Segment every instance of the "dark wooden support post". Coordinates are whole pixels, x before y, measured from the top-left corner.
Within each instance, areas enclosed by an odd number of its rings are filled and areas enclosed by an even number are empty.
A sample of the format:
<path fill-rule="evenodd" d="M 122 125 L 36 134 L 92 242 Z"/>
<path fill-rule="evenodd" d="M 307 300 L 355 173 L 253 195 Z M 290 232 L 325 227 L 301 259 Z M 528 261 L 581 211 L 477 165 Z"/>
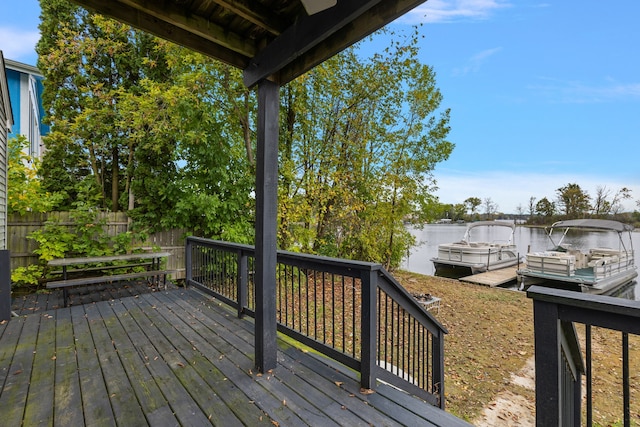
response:
<path fill-rule="evenodd" d="M 248 284 L 249 280 L 248 257 L 245 251 L 240 250 L 237 254 L 237 282 L 238 290 L 237 288 L 238 300 L 238 317 L 243 318 L 245 314 L 245 309 L 248 304 Z"/>
<path fill-rule="evenodd" d="M 374 372 L 377 362 L 377 311 L 378 307 L 377 300 L 377 271 L 364 271 L 361 276 L 362 286 L 362 315 L 361 324 L 362 336 L 361 359 L 361 387 L 367 389 L 374 389 L 376 384 L 376 380 Z"/>
<path fill-rule="evenodd" d="M 255 315 L 255 332 L 256 368 L 263 373 L 277 366 L 276 284 L 277 244 L 276 240 L 277 222 L 278 146 L 279 84 L 263 79 L 258 86 L 258 120 L 256 182 L 256 220 L 255 225 L 256 241 L 255 252 L 256 256 L 255 297 L 256 306 Z"/>
<path fill-rule="evenodd" d="M 10 254 L 8 250 L 0 250 L 0 321 L 10 320 L 11 316 L 11 291 Z"/>
<path fill-rule="evenodd" d="M 536 387 L 535 385 L 536 405 L 536 426 L 541 427 L 559 425 L 560 419 L 560 348 L 558 310 L 558 305 L 542 301 L 534 300 L 534 328 Z"/>

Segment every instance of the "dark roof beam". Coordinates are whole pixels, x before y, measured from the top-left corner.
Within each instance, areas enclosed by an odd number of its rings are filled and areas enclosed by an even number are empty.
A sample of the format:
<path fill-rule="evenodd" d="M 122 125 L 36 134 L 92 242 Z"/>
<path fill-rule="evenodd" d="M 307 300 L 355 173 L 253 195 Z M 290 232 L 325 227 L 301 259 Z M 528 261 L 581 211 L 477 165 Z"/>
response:
<path fill-rule="evenodd" d="M 144 0 L 118 0 L 118 3 L 125 4 L 133 8 L 156 18 L 164 21 L 176 27 L 181 28 L 198 36 L 209 40 L 226 48 L 237 52 L 246 57 L 253 57 L 258 49 L 246 38 L 226 30 L 220 26 L 211 22 L 204 18 L 193 14 L 187 16 L 186 8 L 171 5 L 169 2 L 151 2 Z M 86 4 L 92 1 L 96 3 L 104 3 L 95 0 L 84 1 Z"/>
<path fill-rule="evenodd" d="M 425 0 L 400 0 L 392 1 L 384 0 L 355 19 L 339 32 L 326 39 L 323 43 L 315 46 L 302 57 L 297 58 L 280 72 L 279 77 L 281 84 L 288 82 L 303 74 L 332 56 L 342 51 L 352 44 L 362 39 L 425 2 Z"/>
<path fill-rule="evenodd" d="M 285 30 L 286 26 L 282 19 L 280 18 L 269 9 L 261 6 L 259 2 L 255 1 L 237 0 L 212 0 L 212 2 L 234 13 L 248 21 L 262 28 L 275 36 L 279 35 Z"/>
<path fill-rule="evenodd" d="M 299 57 L 322 42 L 381 1 L 382 0 L 339 0 L 337 5 L 322 12 L 309 16 L 303 15 L 284 32 L 250 60 L 249 66 L 244 70 L 244 82 L 249 88 L 263 79 L 273 77 L 282 84 L 287 83 L 277 77 L 278 72 Z"/>
<path fill-rule="evenodd" d="M 233 51 L 179 27 L 167 23 L 158 18 L 116 1 L 108 2 L 97 0 L 82 0 L 77 2 L 83 7 L 91 9 L 101 14 L 112 18 L 160 37 L 217 59 L 231 65 L 243 69 L 247 67 L 250 56 L 244 57 Z"/>

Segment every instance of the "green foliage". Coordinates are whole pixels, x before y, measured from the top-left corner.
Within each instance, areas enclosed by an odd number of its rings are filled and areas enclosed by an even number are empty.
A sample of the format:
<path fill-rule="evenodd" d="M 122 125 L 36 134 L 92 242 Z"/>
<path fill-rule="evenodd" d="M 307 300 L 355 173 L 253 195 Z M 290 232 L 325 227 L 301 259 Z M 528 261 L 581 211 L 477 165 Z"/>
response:
<path fill-rule="evenodd" d="M 464 202 L 465 205 L 472 215 L 476 213 L 477 208 L 482 204 L 482 200 L 480 198 L 476 197 L 468 197 Z"/>
<path fill-rule="evenodd" d="M 28 238 L 37 242 L 38 246 L 33 252 L 39 257 L 39 264 L 13 269 L 11 279 L 15 286 L 19 287 L 39 284 L 48 274 L 47 262 L 54 259 L 71 257 L 98 256 L 127 253 L 132 250 L 135 241 L 145 240 L 146 234 L 140 233 L 125 232 L 109 238 L 105 227 L 106 219 L 100 218 L 99 211 L 85 206 L 76 209 L 70 212 L 70 221 L 72 225 L 62 224 L 58 218 L 54 218 L 47 221 L 42 228 L 31 233 Z"/>
<path fill-rule="evenodd" d="M 19 267 L 13 270 L 11 274 L 11 279 L 13 283 L 16 287 L 35 286 L 39 285 L 40 280 L 43 275 L 43 268 L 39 265 L 30 265 L 26 267 Z"/>
<path fill-rule="evenodd" d="M 91 185 L 100 197 L 98 207 L 119 211 L 121 200 L 120 194 L 127 191 L 136 169 L 135 145 L 129 136 L 136 130 L 128 126 L 127 118 L 136 111 L 127 110 L 128 104 L 122 101 L 123 94 L 144 96 L 140 83 L 144 78 L 162 82 L 166 77 L 166 63 L 154 37 L 134 30 L 130 27 L 72 6 L 53 1 L 42 3 L 41 39 L 37 46 L 39 65 L 45 77 L 44 84 L 43 103 L 47 111 L 47 119 L 52 126 L 52 132 L 44 139 L 48 149 L 44 156 L 43 184 L 46 189 L 66 194 L 66 198 L 60 203 L 59 208 L 71 208 L 79 196 L 79 186 Z M 153 143 L 164 145 L 166 141 L 154 138 Z M 150 161 L 158 162 L 158 157 L 151 157 Z"/>
<path fill-rule="evenodd" d="M 31 233 L 28 238 L 38 242 L 38 248 L 33 251 L 38 255 L 41 261 L 46 262 L 58 258 L 64 258 L 66 254 L 72 252 L 72 247 L 76 238 L 75 233 L 69 231 L 66 226 L 61 225 L 57 220 L 49 221 L 45 223 L 44 227 Z"/>
<path fill-rule="evenodd" d="M 48 148 L 43 161 L 43 187 L 67 195 L 57 207 L 64 210 L 74 209 L 79 203 L 99 209 L 126 210 L 138 227 L 154 231 L 162 228 L 185 227 L 207 237 L 230 238 L 245 242 L 253 241 L 253 151 L 251 126 L 254 121 L 255 94 L 244 87 L 239 71 L 119 23 L 58 0 L 53 0 L 42 4 L 41 40 L 38 44 L 39 64 L 45 75 L 44 103 L 52 129 L 45 142 Z"/>
<path fill-rule="evenodd" d="M 50 193 L 43 190 L 41 186 L 41 182 L 38 174 L 39 164 L 38 160 L 26 154 L 25 151 L 29 143 L 27 139 L 22 135 L 8 139 L 8 172 L 7 170 L 8 188 L 7 200 L 8 208 L 8 213 L 45 212 L 53 207 L 63 197 L 58 193 Z"/>
<path fill-rule="evenodd" d="M 587 192 L 583 191 L 579 185 L 574 183 L 570 183 L 556 190 L 557 194 L 557 202 L 559 208 L 563 214 L 570 218 L 582 218 L 590 211 L 590 197 Z"/>
<path fill-rule="evenodd" d="M 391 35 L 392 40 L 386 50 L 368 59 L 359 58 L 355 49 L 350 49 L 320 65 L 310 72 L 283 88 L 281 119 L 279 209 L 279 242 L 281 248 L 384 263 L 388 267 L 396 267 L 412 242 L 404 227 L 404 221 L 415 221 L 426 217 L 433 202 L 430 194 L 436 186 L 431 173 L 437 163 L 447 159 L 454 146 L 445 139 L 449 131 L 449 110 L 439 110 L 442 97 L 435 85 L 435 75 L 431 68 L 418 62 L 417 32 L 405 37 Z"/>
<path fill-rule="evenodd" d="M 556 207 L 554 203 L 549 201 L 546 197 L 539 200 L 536 204 L 536 213 L 544 217 L 549 218 L 553 216 L 556 212 Z"/>

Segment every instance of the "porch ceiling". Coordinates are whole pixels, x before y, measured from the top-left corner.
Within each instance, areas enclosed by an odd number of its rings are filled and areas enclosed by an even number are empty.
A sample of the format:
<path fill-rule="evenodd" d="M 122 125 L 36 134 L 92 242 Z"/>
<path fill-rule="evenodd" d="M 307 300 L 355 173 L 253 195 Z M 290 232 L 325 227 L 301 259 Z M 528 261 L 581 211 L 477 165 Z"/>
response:
<path fill-rule="evenodd" d="M 426 0 L 337 0 L 337 4 L 323 11 L 309 15 L 300 0 L 72 0 L 77 4 L 204 54 L 244 70 L 244 79 L 247 86 L 252 86 L 266 77 L 281 85 L 290 81 L 420 4 Z M 305 3 L 322 4 L 328 0 L 306 0 Z"/>

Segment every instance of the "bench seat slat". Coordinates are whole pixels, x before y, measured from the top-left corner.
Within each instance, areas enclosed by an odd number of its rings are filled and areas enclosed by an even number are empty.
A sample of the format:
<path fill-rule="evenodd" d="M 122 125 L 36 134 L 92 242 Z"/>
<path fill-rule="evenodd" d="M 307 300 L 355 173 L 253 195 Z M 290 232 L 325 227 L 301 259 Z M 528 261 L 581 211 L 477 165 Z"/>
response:
<path fill-rule="evenodd" d="M 64 266 L 95 263 L 121 261 L 164 258 L 168 257 L 172 254 L 168 252 L 159 252 L 155 253 L 151 252 L 147 252 L 143 253 L 106 256 L 90 257 L 68 258 L 61 258 L 48 261 L 48 266 Z"/>
<path fill-rule="evenodd" d="M 172 272 L 168 270 L 150 270 L 148 271 L 138 272 L 95 277 L 87 277 L 72 279 L 52 281 L 48 282 L 46 286 L 48 288 L 59 288 L 83 285 L 102 283 L 138 278 L 154 276 L 163 276 Z"/>
<path fill-rule="evenodd" d="M 139 263 L 135 263 L 116 265 L 111 265 L 81 268 L 68 269 L 66 274 L 80 273 L 96 271 L 104 271 L 108 270 L 126 268 L 145 267 L 150 267 L 154 264 L 150 262 L 143 262 Z M 51 271 L 50 274 L 62 275 L 65 272 L 62 270 L 58 270 L 54 271 Z"/>

